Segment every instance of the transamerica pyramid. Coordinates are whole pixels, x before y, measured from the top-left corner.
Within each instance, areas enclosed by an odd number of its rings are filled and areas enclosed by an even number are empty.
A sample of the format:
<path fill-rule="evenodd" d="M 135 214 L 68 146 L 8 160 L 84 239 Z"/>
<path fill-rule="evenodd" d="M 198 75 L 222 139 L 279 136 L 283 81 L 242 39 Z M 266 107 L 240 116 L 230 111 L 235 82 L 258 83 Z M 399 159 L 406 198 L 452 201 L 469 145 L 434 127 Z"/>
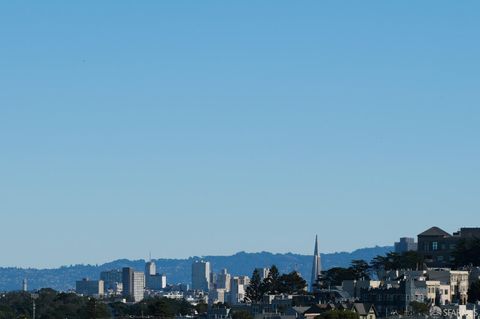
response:
<path fill-rule="evenodd" d="M 312 270 L 312 274 L 310 287 L 310 291 L 313 291 L 317 280 L 321 273 L 321 258 L 318 249 L 318 235 L 316 235 L 315 242 L 314 252 Z"/>

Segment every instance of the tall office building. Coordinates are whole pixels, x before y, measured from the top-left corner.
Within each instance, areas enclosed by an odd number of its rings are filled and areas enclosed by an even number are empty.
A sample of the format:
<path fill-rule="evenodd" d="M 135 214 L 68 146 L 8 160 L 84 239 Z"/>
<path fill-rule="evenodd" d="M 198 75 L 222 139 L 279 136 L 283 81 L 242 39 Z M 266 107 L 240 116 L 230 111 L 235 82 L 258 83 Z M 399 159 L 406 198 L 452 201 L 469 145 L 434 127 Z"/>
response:
<path fill-rule="evenodd" d="M 122 281 L 122 271 L 118 270 L 114 270 L 102 271 L 100 274 L 100 279 L 104 281 L 105 289 L 106 290 L 110 290 L 114 293 L 118 293 L 121 291 L 123 279 Z"/>
<path fill-rule="evenodd" d="M 402 253 L 410 251 L 416 251 L 417 249 L 417 243 L 416 243 L 414 238 L 402 237 L 399 241 L 394 243 L 394 249 L 396 253 Z"/>
<path fill-rule="evenodd" d="M 100 297 L 104 295 L 104 282 L 101 280 L 91 280 L 84 278 L 86 279 L 84 279 L 80 281 L 76 281 L 76 290 L 77 294 L 80 294 L 86 296 L 91 296 Z"/>
<path fill-rule="evenodd" d="M 145 281 L 145 276 L 143 272 L 134 271 L 131 267 L 126 267 L 122 269 L 123 296 L 126 298 L 136 302 L 142 301 L 144 297 Z"/>
<path fill-rule="evenodd" d="M 227 292 L 231 291 L 230 290 L 231 284 L 231 276 L 228 272 L 227 269 L 223 269 L 216 277 L 216 288 L 219 289 L 223 289 Z"/>
<path fill-rule="evenodd" d="M 145 268 L 145 276 L 154 275 L 156 275 L 156 265 L 154 261 L 150 260 L 150 261 L 146 263 Z"/>
<path fill-rule="evenodd" d="M 192 265 L 192 290 L 199 290 L 207 292 L 210 287 L 210 263 L 205 261 L 195 261 Z"/>
<path fill-rule="evenodd" d="M 262 281 L 266 278 L 268 277 L 270 270 L 269 268 L 256 268 L 256 269 L 260 276 L 260 278 Z"/>
<path fill-rule="evenodd" d="M 315 241 L 314 254 L 313 258 L 312 273 L 310 287 L 310 291 L 313 291 L 318 278 L 321 274 L 321 260 L 320 255 L 318 249 L 318 236 L 316 236 Z"/>
<path fill-rule="evenodd" d="M 134 302 L 138 302 L 144 299 L 145 289 L 145 276 L 143 272 L 134 271 L 132 277 L 132 291 L 131 298 L 132 298 Z"/>
<path fill-rule="evenodd" d="M 250 283 L 250 278 L 247 276 L 239 276 L 237 277 L 233 277 L 231 280 L 231 289 L 229 294 L 230 296 L 230 304 L 234 305 L 242 303 L 244 300 L 246 292 L 246 288 Z"/>
<path fill-rule="evenodd" d="M 133 273 L 133 269 L 129 267 L 126 267 L 122 269 L 122 273 L 123 295 L 125 298 L 129 298 L 132 294 L 132 287 Z"/>

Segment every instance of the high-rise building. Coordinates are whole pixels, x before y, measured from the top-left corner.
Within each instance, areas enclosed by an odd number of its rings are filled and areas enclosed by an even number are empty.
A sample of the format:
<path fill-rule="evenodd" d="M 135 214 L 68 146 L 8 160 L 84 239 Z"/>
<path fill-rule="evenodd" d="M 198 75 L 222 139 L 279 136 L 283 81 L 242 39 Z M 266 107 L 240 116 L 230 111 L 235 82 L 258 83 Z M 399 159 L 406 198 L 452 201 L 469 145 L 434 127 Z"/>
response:
<path fill-rule="evenodd" d="M 312 273 L 310 287 L 310 291 L 313 291 L 318 278 L 321 274 L 321 258 L 318 249 L 318 234 L 315 239 L 314 255 L 313 258 Z"/>
<path fill-rule="evenodd" d="M 145 276 L 143 272 L 134 271 L 133 273 L 132 280 L 132 292 L 131 296 L 134 302 L 138 302 L 144 299 L 145 289 Z"/>
<path fill-rule="evenodd" d="M 244 300 L 246 292 L 246 288 L 250 283 L 250 278 L 247 276 L 239 276 L 237 277 L 233 277 L 231 280 L 231 290 L 229 296 L 230 294 L 230 304 L 234 305 L 242 303 Z"/>
<path fill-rule="evenodd" d="M 125 298 L 130 298 L 132 294 L 132 287 L 133 273 L 133 269 L 129 267 L 124 267 L 122 270 L 122 279 L 123 289 L 123 293 L 122 293 Z"/>
<path fill-rule="evenodd" d="M 210 263 L 205 261 L 195 261 L 192 265 L 192 290 L 199 290 L 207 292 L 210 287 Z"/>
<path fill-rule="evenodd" d="M 260 278 L 262 281 L 266 278 L 268 277 L 270 270 L 269 268 L 256 268 L 256 269 L 260 276 Z"/>
<path fill-rule="evenodd" d="M 222 269 L 222 270 L 216 277 L 216 288 L 219 289 L 223 289 L 227 292 L 231 291 L 230 290 L 231 280 L 231 276 L 228 272 L 227 269 Z"/>
<path fill-rule="evenodd" d="M 167 278 L 165 274 L 157 274 L 153 275 L 149 275 L 145 277 L 146 281 L 146 289 L 150 290 L 154 290 L 157 291 L 165 289 L 167 285 Z"/>
<path fill-rule="evenodd" d="M 76 281 L 76 290 L 77 294 L 80 294 L 86 296 L 92 296 L 99 297 L 104 295 L 104 282 L 101 280 L 90 280 L 86 278 L 84 278 L 84 279 L 80 281 Z"/>
<path fill-rule="evenodd" d="M 22 291 L 27 292 L 28 290 L 28 285 L 27 278 L 24 278 L 22 284 Z"/>
<path fill-rule="evenodd" d="M 399 241 L 394 243 L 394 248 L 396 253 L 402 253 L 410 251 L 416 251 L 417 249 L 417 243 L 416 243 L 414 238 L 402 237 Z"/>
<path fill-rule="evenodd" d="M 156 275 L 156 265 L 154 261 L 152 260 L 150 260 L 150 261 L 146 263 L 145 268 L 145 276 L 154 275 Z"/>
<path fill-rule="evenodd" d="M 123 296 L 135 302 L 139 302 L 139 301 L 143 300 L 144 296 L 145 282 L 145 276 L 143 272 L 134 271 L 131 267 L 126 267 L 122 269 Z"/>
<path fill-rule="evenodd" d="M 100 274 L 100 279 L 104 281 L 105 289 L 106 290 L 110 290 L 114 293 L 119 293 L 122 286 L 122 271 L 118 270 L 114 270 L 102 271 Z"/>

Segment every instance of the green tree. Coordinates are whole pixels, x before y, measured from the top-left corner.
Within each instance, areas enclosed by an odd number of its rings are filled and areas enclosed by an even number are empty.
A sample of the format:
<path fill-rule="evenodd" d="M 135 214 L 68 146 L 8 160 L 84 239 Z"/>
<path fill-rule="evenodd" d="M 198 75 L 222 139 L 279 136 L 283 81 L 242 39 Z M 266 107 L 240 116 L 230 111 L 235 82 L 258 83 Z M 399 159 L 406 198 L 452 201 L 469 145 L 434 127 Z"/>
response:
<path fill-rule="evenodd" d="M 454 266 L 458 268 L 464 266 L 480 266 L 480 238 L 473 238 L 469 239 L 463 239 L 459 240 L 453 253 L 454 261 Z"/>
<path fill-rule="evenodd" d="M 198 303 L 195 307 L 195 309 L 199 315 L 207 313 L 208 309 L 208 304 L 206 304 L 202 299 L 202 301 Z"/>
<path fill-rule="evenodd" d="M 470 285 L 468 292 L 468 302 L 471 303 L 475 303 L 478 301 L 480 301 L 480 280 L 477 280 Z"/>
<path fill-rule="evenodd" d="M 279 281 L 278 280 L 280 275 L 278 269 L 275 265 L 272 265 L 269 270 L 269 274 L 268 274 L 267 278 L 264 279 L 260 287 L 260 292 L 261 290 L 262 295 L 269 294 L 277 294 L 278 292 Z"/>
<path fill-rule="evenodd" d="M 364 260 L 352 260 L 350 268 L 352 271 L 354 275 L 355 279 L 361 279 L 370 280 L 370 275 L 369 273 L 370 269 L 370 265 Z"/>
<path fill-rule="evenodd" d="M 410 304 L 411 307 L 414 314 L 420 315 L 427 314 L 429 311 L 429 307 L 427 304 L 416 301 L 412 301 Z"/>
<path fill-rule="evenodd" d="M 305 289 L 307 285 L 306 281 L 299 275 L 299 273 L 294 271 L 288 274 L 281 275 L 278 279 L 278 293 L 291 294 L 304 294 L 306 293 Z"/>
<path fill-rule="evenodd" d="M 256 268 L 253 272 L 251 280 L 249 285 L 246 290 L 246 301 L 253 303 L 257 303 L 262 300 L 264 293 L 262 288 L 262 284 L 259 272 Z"/>
<path fill-rule="evenodd" d="M 407 270 L 422 270 L 424 267 L 424 260 L 422 256 L 418 252 L 414 251 L 409 251 L 401 254 L 393 252 L 389 252 L 384 256 L 377 256 L 371 261 L 370 265 L 371 269 L 375 271 L 380 279 L 385 271 L 402 269 Z"/>
<path fill-rule="evenodd" d="M 341 285 L 344 280 L 355 280 L 355 274 L 351 268 L 334 267 L 326 271 L 322 272 L 322 277 L 320 283 L 321 288 L 328 288 L 328 287 Z"/>

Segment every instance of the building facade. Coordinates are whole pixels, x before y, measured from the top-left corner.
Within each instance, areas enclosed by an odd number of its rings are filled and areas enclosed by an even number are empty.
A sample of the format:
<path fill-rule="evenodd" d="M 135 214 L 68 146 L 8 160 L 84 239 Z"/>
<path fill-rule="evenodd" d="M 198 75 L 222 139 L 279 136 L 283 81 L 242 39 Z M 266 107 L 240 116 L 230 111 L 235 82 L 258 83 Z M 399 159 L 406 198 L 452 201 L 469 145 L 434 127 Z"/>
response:
<path fill-rule="evenodd" d="M 192 265 L 192 289 L 201 291 L 208 292 L 210 285 L 210 263 L 206 261 L 195 261 Z"/>
<path fill-rule="evenodd" d="M 418 246 L 417 245 L 414 238 L 402 237 L 399 241 L 394 243 L 394 249 L 396 253 L 402 253 L 410 251 L 417 251 Z"/>
<path fill-rule="evenodd" d="M 85 296 L 102 297 L 104 294 L 104 282 L 101 280 L 91 280 L 84 278 L 84 279 L 80 281 L 76 281 L 76 293 Z"/>

